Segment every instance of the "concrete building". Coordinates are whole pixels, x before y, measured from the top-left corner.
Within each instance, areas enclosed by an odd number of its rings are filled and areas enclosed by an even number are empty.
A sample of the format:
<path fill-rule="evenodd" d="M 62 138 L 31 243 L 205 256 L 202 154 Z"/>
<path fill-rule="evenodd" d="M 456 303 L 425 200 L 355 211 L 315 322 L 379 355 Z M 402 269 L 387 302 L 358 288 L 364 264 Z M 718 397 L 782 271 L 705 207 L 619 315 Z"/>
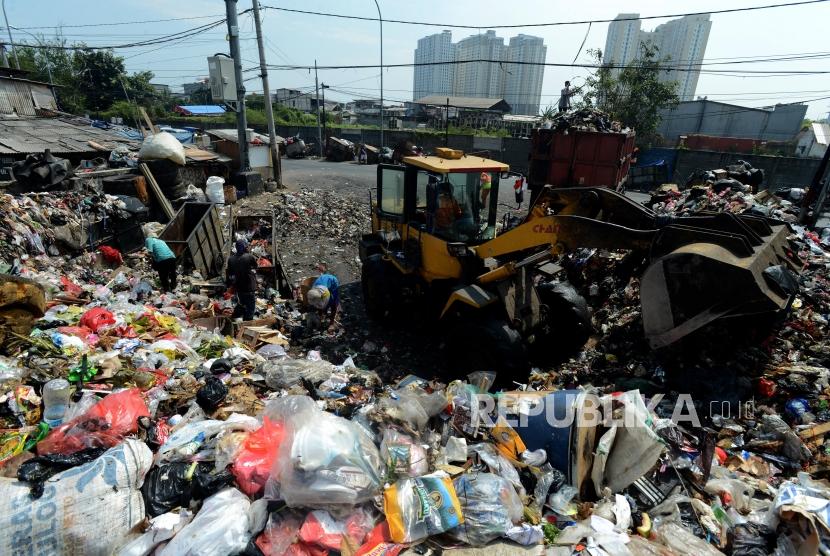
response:
<path fill-rule="evenodd" d="M 191 83 L 186 83 L 182 84 L 183 90 L 185 95 L 189 96 L 201 91 L 209 90 L 209 82 L 207 78 Z"/>
<path fill-rule="evenodd" d="M 640 32 L 641 22 L 638 18 L 640 14 L 630 13 L 624 13 L 617 16 L 614 21 L 609 24 L 603 56 L 603 64 L 625 65 L 631 62 L 636 56 L 640 42 Z"/>
<path fill-rule="evenodd" d="M 453 64 L 444 64 L 431 66 L 415 66 L 414 70 L 413 93 L 413 101 L 428 95 L 439 94 L 451 95 L 453 91 L 454 77 L 455 73 Z M 414 53 L 414 63 L 418 63 L 453 62 L 455 57 L 455 48 L 453 44 L 451 31 L 446 30 L 441 33 L 428 36 L 418 40 L 418 45 Z"/>
<path fill-rule="evenodd" d="M 493 62 L 471 62 L 457 64 L 455 69 L 454 94 L 460 97 L 499 98 L 503 96 L 505 69 L 502 64 Z M 496 36 L 495 31 L 489 30 L 483 34 L 473 35 L 458 42 L 455 46 L 455 56 L 456 62 L 485 59 L 504 61 L 506 56 L 506 49 L 503 38 Z"/>
<path fill-rule="evenodd" d="M 796 156 L 805 157 L 819 158 L 823 157 L 830 143 L 830 123 L 826 122 L 813 122 L 810 126 L 799 133 L 796 145 Z"/>
<path fill-rule="evenodd" d="M 283 88 L 279 88 L 272 94 L 273 102 L 305 112 L 311 112 L 316 110 L 316 98 L 314 93 L 307 93 L 297 90 Z"/>
<path fill-rule="evenodd" d="M 794 141 L 801 128 L 807 109 L 806 104 L 778 104 L 773 107 L 757 108 L 745 107 L 702 99 L 680 103 L 674 110 L 662 110 L 660 114 L 662 119 L 657 131 L 662 136 L 665 143 L 671 145 L 676 144 L 680 136 L 695 134 L 723 137 L 745 138 L 772 141 Z"/>
<path fill-rule="evenodd" d="M 710 15 L 694 15 L 672 20 L 658 26 L 652 31 L 642 31 L 640 20 L 621 21 L 625 19 L 639 17 L 639 14 L 619 14 L 616 19 L 621 20 L 612 22 L 609 26 L 603 58 L 603 62 L 624 65 L 636 59 L 639 52 L 640 44 L 649 42 L 657 46 L 659 59 L 667 59 L 669 65 L 679 69 L 660 73 L 660 81 L 674 81 L 678 83 L 677 93 L 682 101 L 693 100 L 699 77 L 699 64 L 703 59 L 711 27 Z"/>
<path fill-rule="evenodd" d="M 536 65 L 512 64 L 508 63 L 503 73 L 504 85 L 503 97 L 512 108 L 512 114 L 535 116 L 539 114 L 544 70 L 544 65 Z M 542 38 L 521 34 L 510 39 L 506 55 L 506 62 L 544 63 L 546 59 L 546 48 Z"/>

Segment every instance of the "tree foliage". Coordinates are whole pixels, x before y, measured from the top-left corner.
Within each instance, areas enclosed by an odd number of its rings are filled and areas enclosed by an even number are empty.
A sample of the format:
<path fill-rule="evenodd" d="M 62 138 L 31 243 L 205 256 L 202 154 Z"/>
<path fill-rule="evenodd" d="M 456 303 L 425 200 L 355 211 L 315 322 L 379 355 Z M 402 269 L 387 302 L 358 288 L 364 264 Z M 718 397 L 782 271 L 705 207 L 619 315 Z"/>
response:
<path fill-rule="evenodd" d="M 56 93 L 59 107 L 64 111 L 77 114 L 87 113 L 94 116 L 103 117 L 108 114 L 132 119 L 131 109 L 127 100 L 127 95 L 132 102 L 145 107 L 151 115 L 160 115 L 169 111 L 172 106 L 172 101 L 161 96 L 150 84 L 154 76 L 150 71 L 127 74 L 123 58 L 110 50 L 89 50 L 84 43 L 74 43 L 69 50 L 66 40 L 60 36 L 50 37 L 37 37 L 28 43 L 32 46 L 17 47 L 21 68 L 30 72 L 30 79 L 47 82 L 51 81 L 58 86 Z"/>
<path fill-rule="evenodd" d="M 600 67 L 586 79 L 586 83 L 583 87 L 582 105 L 597 108 L 607 113 L 614 119 L 635 129 L 638 136 L 638 142 L 648 142 L 653 138 L 660 121 L 659 110 L 675 107 L 679 101 L 676 81 L 661 81 L 661 72 L 669 72 L 662 68 L 668 59 L 658 60 L 658 47 L 646 42 L 640 44 L 640 53 L 638 57 L 623 68 L 613 68 L 606 64 L 602 64 L 602 51 L 598 49 L 591 49 L 587 51 Z"/>

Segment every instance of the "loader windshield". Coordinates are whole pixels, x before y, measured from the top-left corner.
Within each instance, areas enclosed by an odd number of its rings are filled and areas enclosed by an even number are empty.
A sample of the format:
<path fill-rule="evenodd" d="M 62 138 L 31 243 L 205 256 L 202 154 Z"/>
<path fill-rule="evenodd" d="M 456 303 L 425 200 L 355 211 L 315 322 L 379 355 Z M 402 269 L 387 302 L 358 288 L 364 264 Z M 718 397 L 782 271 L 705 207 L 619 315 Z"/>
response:
<path fill-rule="evenodd" d="M 452 172 L 440 175 L 438 185 L 431 191 L 435 201 L 429 204 L 434 207 L 431 222 L 430 231 L 450 241 L 476 242 L 492 239 L 495 235 L 496 208 L 498 196 L 498 173 L 473 171 L 471 172 Z"/>

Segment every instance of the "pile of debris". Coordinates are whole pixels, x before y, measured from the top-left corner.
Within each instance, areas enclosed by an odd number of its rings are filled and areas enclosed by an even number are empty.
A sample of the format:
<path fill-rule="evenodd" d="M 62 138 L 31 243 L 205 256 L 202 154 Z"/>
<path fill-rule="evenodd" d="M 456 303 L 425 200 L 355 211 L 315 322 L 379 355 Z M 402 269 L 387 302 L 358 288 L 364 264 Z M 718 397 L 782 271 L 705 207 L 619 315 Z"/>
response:
<path fill-rule="evenodd" d="M 3 553 L 38 549 L 46 541 L 56 552 L 92 554 L 352 554 L 446 553 L 463 546 L 541 553 L 543 545 L 554 554 L 719 554 L 816 553 L 829 550 L 830 460 L 830 329 L 830 246 L 813 231 L 794 226 L 790 246 L 806 264 L 790 314 L 773 328 L 745 321 L 728 329 L 704 329 L 677 353 L 651 352 L 643 339 L 637 275 L 643 254 L 580 250 L 560 261 L 571 282 L 589 298 L 597 335 L 576 358 L 533 372 L 518 391 L 492 393 L 495 373 L 479 372 L 447 382 L 420 368 L 416 374 L 382 375 L 366 354 L 381 351 L 382 338 L 354 340 L 336 326 L 313 337 L 300 333 L 314 316 L 300 301 L 260 287 L 255 321 L 234 323 L 227 317 L 235 305 L 227 294 L 212 297 L 192 275 L 170 293 L 159 292 L 147 261 L 140 255 L 117 258 L 62 249 L 47 232 L 61 214 L 67 218 L 85 204 L 106 214 L 117 201 L 44 194 L 39 198 L 7 196 L 3 205 L 6 269 L 41 285 L 43 312 L 24 334 L 16 328 L 0 360 L 0 523 Z M 320 261 L 347 265 L 338 275 L 357 274 L 356 247 L 369 215 L 361 203 L 316 190 L 244 198 L 234 208 L 235 216 L 272 214 L 274 218 L 235 229 L 260 259 L 277 264 L 269 238 L 274 236 L 294 278 L 311 273 Z M 670 190 L 654 203 L 665 214 L 691 214 L 700 209 L 765 210 L 780 217 L 792 217 L 794 208 L 783 199 L 733 186 L 717 192 L 714 181 L 694 196 Z M 320 355 L 326 336 L 344 346 L 337 358 Z M 741 343 L 737 329 L 754 340 Z M 96 516 L 93 530 L 85 516 Z"/>
<path fill-rule="evenodd" d="M 591 108 L 582 108 L 580 109 L 557 113 L 550 122 L 550 128 L 555 130 L 560 133 L 571 131 L 610 132 L 619 133 L 627 130 L 619 121 L 613 120 L 605 113 L 599 110 Z"/>

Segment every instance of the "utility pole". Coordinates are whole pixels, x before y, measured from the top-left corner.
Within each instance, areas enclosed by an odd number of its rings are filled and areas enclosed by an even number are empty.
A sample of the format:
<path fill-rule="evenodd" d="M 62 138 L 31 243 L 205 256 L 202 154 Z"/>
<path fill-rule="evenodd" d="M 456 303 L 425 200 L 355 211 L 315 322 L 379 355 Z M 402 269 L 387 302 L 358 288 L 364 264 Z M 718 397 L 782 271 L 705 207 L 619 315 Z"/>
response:
<path fill-rule="evenodd" d="M 315 84 L 316 106 L 317 123 L 318 131 L 319 157 L 323 157 L 324 151 L 323 139 L 321 123 L 320 110 L 320 101 L 318 80 L 316 58 L 314 63 L 315 71 Z"/>
<path fill-rule="evenodd" d="M 236 104 L 238 140 L 240 155 L 240 172 L 250 171 L 250 161 L 247 134 L 247 121 L 245 109 L 245 93 L 241 65 L 241 55 L 239 41 L 239 29 L 237 15 L 237 0 L 225 0 L 231 58 L 234 62 L 234 70 L 237 89 L 237 100 Z"/>
<path fill-rule="evenodd" d="M 445 124 L 445 147 L 448 147 L 448 139 L 449 117 L 449 98 L 447 97 L 446 101 Z"/>
<path fill-rule="evenodd" d="M 20 70 L 20 65 L 19 60 L 16 49 L 14 45 L 14 40 L 12 36 L 11 28 L 9 25 L 5 7 L 5 0 L 0 0 L 2 4 L 2 9 L 7 30 L 9 38 L 11 50 L 15 61 L 16 69 Z"/>
<path fill-rule="evenodd" d="M 374 0 L 378 12 L 380 28 L 380 148 L 384 147 L 384 141 L 383 126 L 384 122 L 383 111 L 383 22 L 381 12 L 379 6 L 378 1 Z"/>
<path fill-rule="evenodd" d="M 271 151 L 273 168 L 276 180 L 279 185 L 282 185 L 281 176 L 281 161 L 279 147 L 276 140 L 276 135 L 267 69 L 262 34 L 260 17 L 259 0 L 252 0 L 255 25 L 258 45 L 263 92 L 265 103 L 265 113 L 267 121 Z"/>
<path fill-rule="evenodd" d="M 326 119 L 325 112 L 325 89 L 330 87 L 321 82 L 320 87 L 322 91 L 322 116 L 323 138 L 327 141 Z"/>

